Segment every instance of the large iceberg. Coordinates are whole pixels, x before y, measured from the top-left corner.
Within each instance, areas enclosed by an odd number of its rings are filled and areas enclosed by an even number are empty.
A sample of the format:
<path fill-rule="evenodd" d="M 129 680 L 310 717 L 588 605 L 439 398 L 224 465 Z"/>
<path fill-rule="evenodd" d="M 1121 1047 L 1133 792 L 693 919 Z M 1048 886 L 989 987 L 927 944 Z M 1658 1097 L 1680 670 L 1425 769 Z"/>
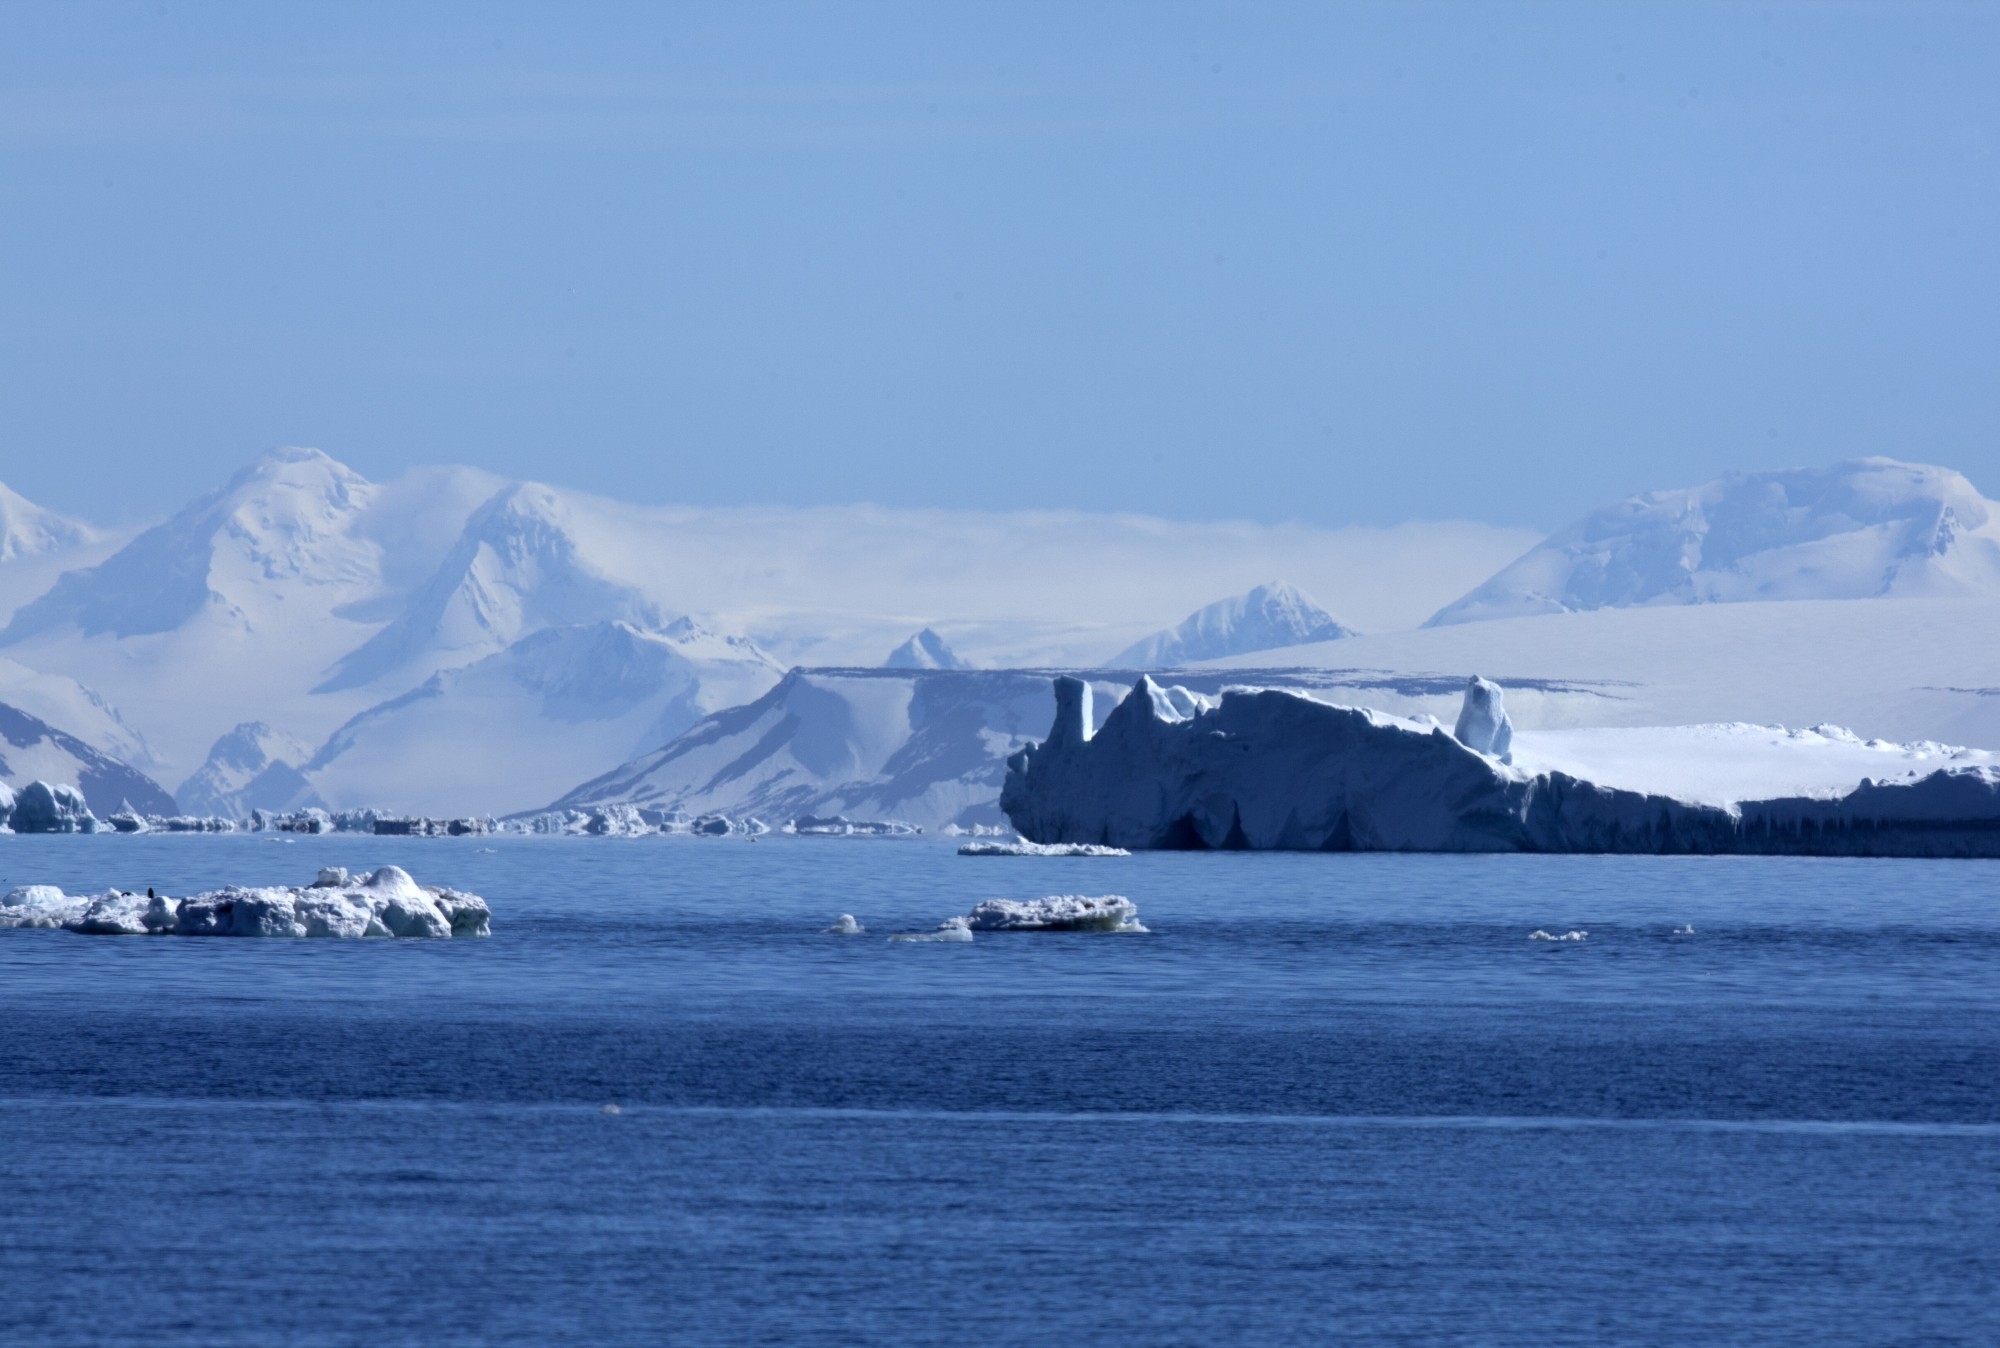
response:
<path fill-rule="evenodd" d="M 2000 857 L 2000 754 L 1939 744 L 1866 741 L 1830 725 L 1803 730 L 1741 724 L 1513 733 L 1497 686 L 1475 679 L 1459 721 L 1465 741 L 1430 719 L 1414 720 L 1279 689 L 1229 688 L 1213 706 L 1194 706 L 1143 676 L 1093 735 L 1089 686 L 1071 677 L 1056 680 L 1057 717 L 1047 740 L 1011 758 L 1001 805 L 1024 838 L 1041 843 L 1089 843 L 1126 848 L 1799 854 Z"/>
<path fill-rule="evenodd" d="M 298 887 L 228 887 L 179 899 L 112 890 L 100 895 L 71 896 L 49 885 L 20 886 L 0 897 L 0 928 L 60 928 L 83 934 L 327 938 L 428 938 L 483 937 L 490 934 L 490 911 L 482 897 L 450 889 L 418 885 L 406 871 L 392 865 L 353 878 L 340 867 L 322 870 L 313 885 Z"/>

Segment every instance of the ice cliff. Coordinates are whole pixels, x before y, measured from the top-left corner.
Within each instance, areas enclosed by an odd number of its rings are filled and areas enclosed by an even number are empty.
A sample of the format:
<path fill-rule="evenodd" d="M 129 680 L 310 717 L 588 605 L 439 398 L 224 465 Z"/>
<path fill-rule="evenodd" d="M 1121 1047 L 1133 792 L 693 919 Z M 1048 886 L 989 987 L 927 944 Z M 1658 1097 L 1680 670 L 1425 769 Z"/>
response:
<path fill-rule="evenodd" d="M 1478 679 L 1468 688 L 1456 735 L 1429 719 L 1413 720 L 1278 689 L 1234 688 L 1207 706 L 1143 677 L 1092 734 L 1092 690 L 1078 678 L 1055 679 L 1056 717 L 1047 740 L 1011 757 L 1000 805 L 1025 838 L 1038 843 L 1087 843 L 1141 849 L 1723 853 L 2000 857 L 2000 754 L 1941 745 L 1864 741 L 1832 726 L 1806 730 L 1730 725 L 1513 734 L 1497 686 Z"/>

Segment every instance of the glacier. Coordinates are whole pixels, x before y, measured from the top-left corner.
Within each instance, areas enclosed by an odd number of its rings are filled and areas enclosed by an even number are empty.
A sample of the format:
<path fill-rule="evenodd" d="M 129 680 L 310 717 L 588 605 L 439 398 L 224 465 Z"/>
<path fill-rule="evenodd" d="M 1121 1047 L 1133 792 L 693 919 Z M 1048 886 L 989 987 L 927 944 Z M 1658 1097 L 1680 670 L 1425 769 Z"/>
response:
<path fill-rule="evenodd" d="M 1289 582 L 1275 581 L 1254 588 L 1245 594 L 1208 605 L 1178 624 L 1128 647 L 1106 663 L 1108 667 L 1123 669 L 1168 669 L 1203 661 L 1353 637 L 1355 633 Z"/>
<path fill-rule="evenodd" d="M 1497 688 L 1473 681 L 1460 720 L 1475 741 L 1511 746 L 1513 763 L 1462 741 L 1435 722 L 1318 700 L 1296 690 L 1237 687 L 1195 710 L 1143 675 L 1094 732 L 1091 686 L 1071 676 L 1054 680 L 1056 714 L 1047 739 L 1011 757 L 1000 804 L 1022 836 L 1037 843 L 1091 843 L 1135 849 L 1273 849 L 1344 851 L 1735 853 L 1879 856 L 2000 857 L 2000 754 L 1941 744 L 1866 740 L 1831 725 L 1801 730 L 1739 724 L 1514 733 Z"/>
<path fill-rule="evenodd" d="M 342 868 L 323 869 L 311 885 L 296 887 L 229 887 L 178 898 L 111 890 L 99 895 L 72 896 L 48 885 L 20 886 L 0 896 L 0 928 L 60 928 L 80 934 L 319 938 L 476 938 L 490 935 L 490 909 L 481 897 L 448 888 L 420 886 L 400 867 L 389 865 L 355 877 Z"/>

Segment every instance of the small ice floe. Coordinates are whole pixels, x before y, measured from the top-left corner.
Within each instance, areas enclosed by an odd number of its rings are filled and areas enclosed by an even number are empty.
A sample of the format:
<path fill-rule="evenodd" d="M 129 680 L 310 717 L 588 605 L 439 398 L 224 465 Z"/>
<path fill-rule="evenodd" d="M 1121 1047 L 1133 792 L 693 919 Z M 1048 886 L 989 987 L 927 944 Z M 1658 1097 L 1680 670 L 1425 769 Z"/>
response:
<path fill-rule="evenodd" d="M 1120 895 L 1095 896 L 1060 895 L 1030 901 L 990 900 L 978 904 L 965 919 L 973 930 L 1146 932 L 1138 921 L 1136 904 Z"/>
<path fill-rule="evenodd" d="M 958 855 L 965 856 L 1057 857 L 1128 857 L 1131 853 L 1126 849 L 1093 844 L 1070 843 L 1064 844 L 1038 844 L 1022 839 L 1007 841 L 985 841 L 963 844 L 958 849 Z"/>
<path fill-rule="evenodd" d="M 823 934 L 852 935 L 863 934 L 866 929 L 852 914 L 842 913 L 833 925 L 823 930 Z"/>
<path fill-rule="evenodd" d="M 1696 933 L 1691 923 L 1672 929 L 1671 934 L 1675 936 L 1690 936 Z"/>
<path fill-rule="evenodd" d="M 1579 942 L 1585 940 L 1589 934 L 1585 931 L 1572 929 L 1560 934 L 1554 934 L 1544 930 L 1538 929 L 1529 935 L 1528 939 L 1540 941 L 1563 942 Z"/>
<path fill-rule="evenodd" d="M 100 895 L 70 896 L 53 886 L 23 886 L 0 896 L 0 927 L 59 927 L 79 934 L 345 938 L 381 937 L 408 938 L 484 937 L 490 934 L 490 911 L 482 897 L 450 889 L 418 885 L 401 867 L 386 866 L 353 878 L 342 868 L 324 868 L 312 885 L 299 887 L 228 887 L 179 899 L 111 890 Z"/>
<path fill-rule="evenodd" d="M 935 930 L 928 932 L 893 933 L 888 940 L 899 942 L 941 943 L 961 943 L 973 941 L 968 918 L 962 916 L 948 919 L 940 924 Z"/>

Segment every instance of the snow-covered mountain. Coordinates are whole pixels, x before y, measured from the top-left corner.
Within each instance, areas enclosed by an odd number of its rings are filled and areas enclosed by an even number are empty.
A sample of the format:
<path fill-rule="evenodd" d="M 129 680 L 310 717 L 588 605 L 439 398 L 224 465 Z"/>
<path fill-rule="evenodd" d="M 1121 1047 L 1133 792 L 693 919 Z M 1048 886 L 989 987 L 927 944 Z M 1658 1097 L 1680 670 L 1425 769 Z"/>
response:
<path fill-rule="evenodd" d="M 0 565 L 85 547 L 99 539 L 97 531 L 78 521 L 37 505 L 0 483 Z"/>
<path fill-rule="evenodd" d="M 1174 668 L 1191 663 L 1349 637 L 1355 633 L 1287 581 L 1275 581 L 1202 608 L 1177 625 L 1157 633 L 1123 650 L 1109 662 L 1112 667 L 1142 669 Z"/>
<path fill-rule="evenodd" d="M 339 662 L 336 672 L 314 691 L 333 692 L 374 683 L 414 667 L 422 672 L 465 664 L 499 650 L 541 627 L 608 621 L 658 625 L 660 608 L 633 586 L 606 574 L 585 555 L 588 529 L 571 500 L 538 483 L 506 486 L 471 516 L 454 546 L 409 606 L 384 629 Z"/>
<path fill-rule="evenodd" d="M 97 690 L 104 735 L 123 717 L 130 739 L 91 741 L 165 779 L 187 782 L 206 798 L 234 799 L 273 764 L 295 765 L 285 751 L 258 768 L 255 744 L 231 742 L 211 765 L 211 750 L 249 721 L 309 745 L 325 745 L 350 721 L 389 726 L 388 705 L 445 673 L 505 654 L 541 631 L 621 622 L 659 636 L 669 616 L 693 615 L 714 631 L 739 634 L 783 662 L 869 662 L 910 635 L 910 614 L 953 613 L 952 640 L 972 661 L 919 639 L 909 655 L 940 664 L 1080 664 L 1138 636 L 1191 585 L 1247 581 L 1280 568 L 1305 577 L 1345 577 L 1383 613 L 1414 621 L 1527 543 L 1521 532 L 1464 524 L 1340 531 L 1242 523 L 1187 523 L 1066 511 L 1014 513 L 838 507 L 800 509 L 637 506 L 463 469 L 420 469 L 377 484 L 315 450 L 270 453 L 164 522 L 126 539 L 106 541 L 9 618 L 0 592 L 0 653 L 43 675 Z M 534 757 L 530 745 L 559 750 L 568 722 L 542 713 L 539 696 L 472 696 L 493 669 L 468 683 L 460 702 L 495 716 L 482 743 L 516 743 L 509 779 L 531 781 L 540 800 L 565 783 L 613 765 L 657 725 L 639 724 L 600 761 Z M 422 794 L 443 778 L 415 755 L 384 754 L 407 778 L 348 771 L 329 759 L 304 792 L 332 789 L 364 801 L 442 813 L 448 803 Z M 708 690 L 685 699 L 698 712 L 762 691 L 775 675 L 760 654 L 754 686 L 732 678 L 730 662 L 694 662 Z M 361 743 L 382 731 L 357 732 L 340 763 L 367 762 Z M 450 700 L 443 683 L 418 701 Z"/>
<path fill-rule="evenodd" d="M 158 768 L 158 760 L 142 734 L 124 720 L 119 711 L 93 690 L 66 676 L 42 673 L 0 656 L 0 700 L 66 731 L 108 756 L 148 773 Z"/>
<path fill-rule="evenodd" d="M 884 662 L 882 667 L 892 669 L 935 669 L 958 670 L 971 668 L 970 664 L 959 657 L 938 633 L 927 626 L 893 650 Z"/>
<path fill-rule="evenodd" d="M 311 756 L 311 749 L 292 737 L 261 722 L 245 722 L 218 739 L 204 764 L 176 790 L 182 809 L 191 814 L 244 818 L 257 809 L 281 810 L 321 802 L 311 799 L 310 788 L 299 768 Z"/>
<path fill-rule="evenodd" d="M 713 634 L 684 618 L 657 632 L 617 620 L 542 629 L 468 666 L 436 673 L 416 689 L 364 711 L 342 726 L 305 765 L 301 796 L 335 808 L 371 806 L 437 814 L 509 813 L 546 801 L 552 785 L 594 775 L 667 742 L 712 711 L 756 700 L 781 678 L 783 669 L 749 640 Z"/>
<path fill-rule="evenodd" d="M 176 814 L 175 799 L 149 777 L 70 734 L 18 708 L 0 702 L 0 779 L 17 791 L 34 780 L 78 788 L 94 813 L 104 817 L 128 807 L 144 813 Z"/>
<path fill-rule="evenodd" d="M 398 590 L 434 570 L 479 502 L 492 495 L 499 480 L 472 469 L 419 469 L 388 485 L 372 483 L 316 450 L 289 449 L 267 454 L 165 522 L 144 531 L 99 564 L 66 573 L 41 597 L 17 611 L 0 636 L 9 657 L 38 670 L 69 676 L 96 689 L 132 723 L 144 729 L 162 765 L 185 774 L 201 763 L 214 740 L 249 714 L 312 743 L 381 694 L 315 699 L 309 691 L 337 660 L 373 635 L 401 602 Z"/>
<path fill-rule="evenodd" d="M 1030 740 L 1046 737 L 1054 712 L 1052 670 L 903 671 L 837 668 L 795 669 L 758 701 L 712 714 L 671 743 L 577 787 L 548 808 L 629 804 L 694 813 L 756 814 L 773 823 L 805 814 L 898 819 L 924 826 L 1005 824 L 997 804 L 1007 758 Z M 1177 674 L 1173 681 L 1210 695 L 1231 682 L 1306 689 L 1330 700 L 1394 705 L 1410 714 L 1451 714 L 1464 693 L 1463 674 L 1385 678 L 1363 674 L 1261 669 Z M 1525 706 L 1600 701 L 1607 690 L 1581 684 L 1530 680 L 1507 694 Z M 1138 679 L 1135 671 L 1088 672 L 1098 724 Z"/>
<path fill-rule="evenodd" d="M 0 622 L 4 622 L 17 608 L 45 593 L 65 570 L 96 565 L 117 548 L 123 539 L 37 505 L 0 483 Z"/>
<path fill-rule="evenodd" d="M 1435 614 L 1427 626 L 1638 605 L 1880 597 L 2000 595 L 2000 507 L 1984 499 L 1961 474 L 1942 468 L 1868 457 L 1821 468 L 1732 475 L 1691 489 L 1650 493 L 1599 509 L 1552 536 L 1474 590 Z"/>

